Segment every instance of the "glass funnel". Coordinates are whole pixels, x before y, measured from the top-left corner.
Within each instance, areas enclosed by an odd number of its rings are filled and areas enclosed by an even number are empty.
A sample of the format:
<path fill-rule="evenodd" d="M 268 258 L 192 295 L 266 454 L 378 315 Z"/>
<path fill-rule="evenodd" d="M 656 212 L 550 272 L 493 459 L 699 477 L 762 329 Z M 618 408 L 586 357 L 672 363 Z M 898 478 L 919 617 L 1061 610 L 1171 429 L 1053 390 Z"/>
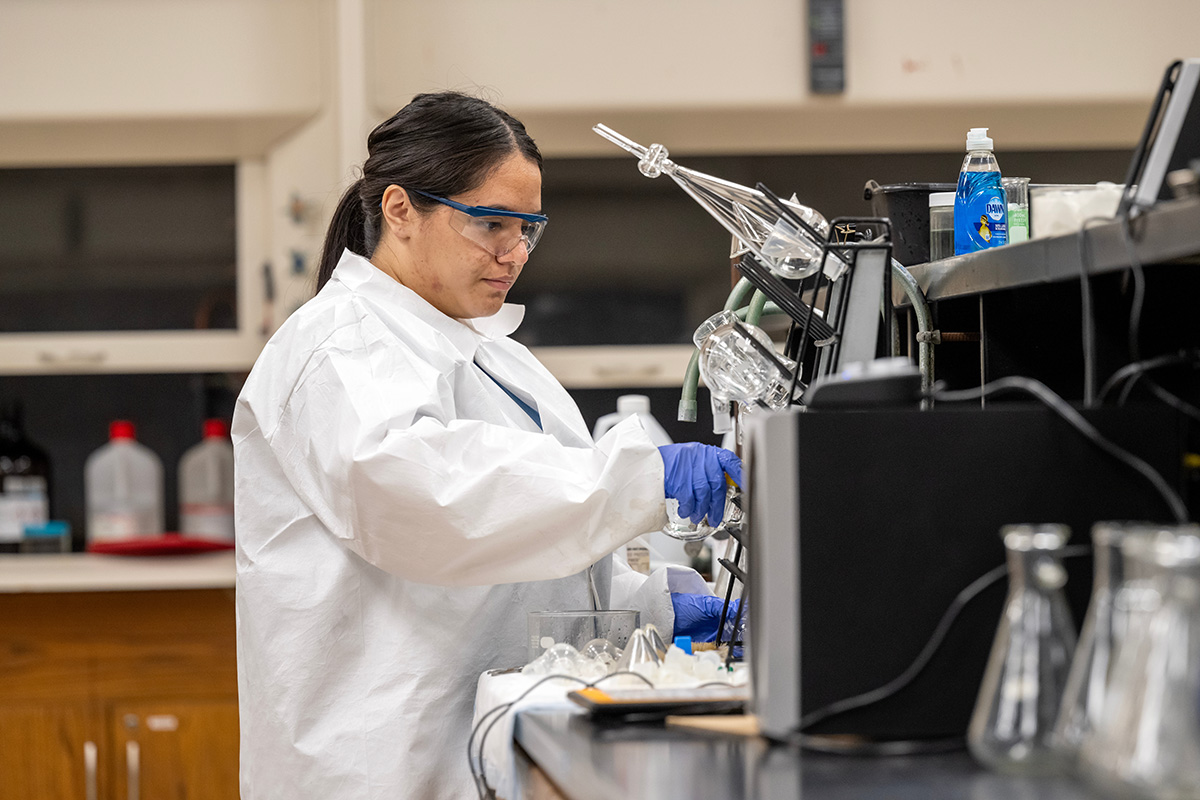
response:
<path fill-rule="evenodd" d="M 829 224 L 820 213 L 793 200 L 781 201 L 812 230 L 807 230 L 779 210 L 763 192 L 677 165 L 668 158 L 669 152 L 661 143 L 645 147 L 602 124 L 593 127 L 595 132 L 639 158 L 638 168 L 645 177 L 654 178 L 666 174 L 775 273 L 785 278 L 804 278 L 820 271 L 822 247 L 829 234 Z M 829 277 L 835 280 L 841 273 L 842 261 L 830 258 L 830 268 L 837 271 Z"/>
<path fill-rule="evenodd" d="M 1132 553 L 1149 568 L 1149 590 L 1159 601 L 1141 615 L 1118 652 L 1105 709 L 1093 736 L 1081 745 L 1080 764 L 1086 779 L 1114 795 L 1171 800 L 1200 798 L 1200 526 L 1186 525 L 1158 531 L 1149 545 Z"/>
<path fill-rule="evenodd" d="M 1051 748 L 1051 739 L 1075 643 L 1075 630 L 1063 591 L 1067 575 L 1061 563 L 1063 549 L 1069 537 L 1069 529 L 1061 524 L 1009 525 L 1000 530 L 1007 551 L 1009 591 L 968 731 L 968 746 L 974 758 L 995 771 L 1027 775 L 1051 774 L 1060 770 L 1061 759 Z"/>

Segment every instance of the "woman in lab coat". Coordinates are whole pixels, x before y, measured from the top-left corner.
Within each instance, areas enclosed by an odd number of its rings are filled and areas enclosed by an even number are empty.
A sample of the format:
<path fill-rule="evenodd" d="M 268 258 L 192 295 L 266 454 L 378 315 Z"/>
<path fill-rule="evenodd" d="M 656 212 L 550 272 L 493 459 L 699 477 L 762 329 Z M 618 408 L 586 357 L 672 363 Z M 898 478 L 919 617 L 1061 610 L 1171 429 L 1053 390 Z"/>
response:
<path fill-rule="evenodd" d="M 684 515 L 717 514 L 724 500 L 723 470 L 740 471 L 732 453 L 692 443 L 659 452 L 633 417 L 593 443 L 576 405 L 545 368 L 510 338 L 524 310 L 503 303 L 546 224 L 541 207 L 541 155 L 519 121 L 482 100 L 455 93 L 421 95 L 370 134 L 363 176 L 345 193 L 332 220 L 323 253 L 316 296 L 291 316 L 266 345 L 238 400 L 233 429 L 236 456 L 238 668 L 241 723 L 242 800 L 321 798 L 464 798 L 474 793 L 465 756 L 476 681 L 484 670 L 524 663 L 526 612 L 593 607 L 586 571 L 593 564 L 601 604 L 627 580 L 610 581 L 614 549 L 664 522 L 664 491 L 680 500 Z M 705 592 L 694 572 L 658 575 L 618 601 L 637 604 L 668 630 L 673 622 L 671 591 Z"/>

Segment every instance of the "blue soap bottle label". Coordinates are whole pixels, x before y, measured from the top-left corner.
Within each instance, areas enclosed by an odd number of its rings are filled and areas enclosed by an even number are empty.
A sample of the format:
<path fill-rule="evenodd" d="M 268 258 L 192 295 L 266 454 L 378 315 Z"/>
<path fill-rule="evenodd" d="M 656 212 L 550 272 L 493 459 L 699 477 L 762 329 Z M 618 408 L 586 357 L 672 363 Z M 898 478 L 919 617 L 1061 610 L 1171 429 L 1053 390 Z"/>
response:
<path fill-rule="evenodd" d="M 1007 205 L 999 172 L 962 172 L 959 178 L 955 204 L 955 254 L 962 254 L 1004 245 L 1008 241 L 1007 218 Z"/>

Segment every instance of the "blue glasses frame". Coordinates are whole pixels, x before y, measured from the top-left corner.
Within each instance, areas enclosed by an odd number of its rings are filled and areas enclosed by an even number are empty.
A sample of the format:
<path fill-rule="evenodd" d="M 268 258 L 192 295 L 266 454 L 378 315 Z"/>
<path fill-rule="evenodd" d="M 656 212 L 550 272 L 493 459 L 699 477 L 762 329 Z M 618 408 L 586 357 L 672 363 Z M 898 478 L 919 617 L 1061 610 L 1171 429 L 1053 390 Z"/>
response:
<path fill-rule="evenodd" d="M 549 218 L 545 215 L 519 212 L 482 206 L 468 206 L 449 199 L 411 188 L 409 191 L 468 214 L 473 217 L 499 216 L 516 218 L 528 222 L 546 224 Z"/>

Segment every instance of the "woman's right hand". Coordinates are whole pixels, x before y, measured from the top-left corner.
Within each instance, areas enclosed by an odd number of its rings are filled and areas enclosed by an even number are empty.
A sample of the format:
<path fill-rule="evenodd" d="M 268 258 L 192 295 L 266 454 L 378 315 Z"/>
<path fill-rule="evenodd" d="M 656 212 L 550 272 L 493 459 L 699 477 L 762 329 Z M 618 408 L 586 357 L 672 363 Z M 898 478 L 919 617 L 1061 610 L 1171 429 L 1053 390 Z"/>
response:
<path fill-rule="evenodd" d="M 740 486 L 742 477 L 740 459 L 731 451 L 718 447 L 695 442 L 659 446 L 664 463 L 664 489 L 666 496 L 679 501 L 679 515 L 698 523 L 707 516 L 713 526 L 719 523 L 723 517 L 726 492 L 726 474 Z"/>

